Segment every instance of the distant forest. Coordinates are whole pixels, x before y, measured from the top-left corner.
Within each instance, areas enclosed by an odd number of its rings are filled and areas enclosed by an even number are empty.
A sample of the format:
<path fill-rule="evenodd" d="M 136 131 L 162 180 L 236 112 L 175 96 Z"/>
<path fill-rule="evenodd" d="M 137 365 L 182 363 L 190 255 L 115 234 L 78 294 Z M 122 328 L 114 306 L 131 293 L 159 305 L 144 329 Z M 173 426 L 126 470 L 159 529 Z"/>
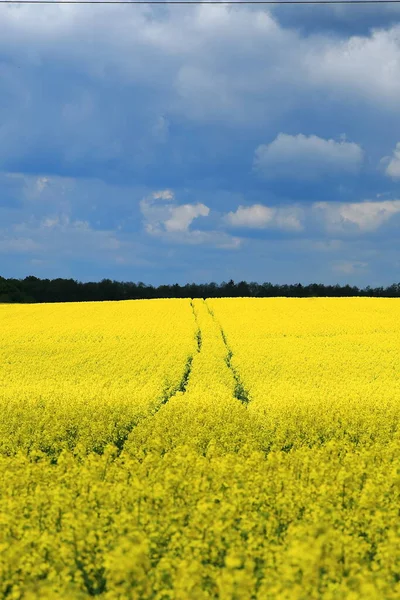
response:
<path fill-rule="evenodd" d="M 0 303 L 39 303 L 124 300 L 135 299 L 176 298 L 246 297 L 346 297 L 353 296 L 376 297 L 400 297 L 400 283 L 395 283 L 387 287 L 372 288 L 368 286 L 363 289 L 348 285 L 328 285 L 313 283 L 308 285 L 296 284 L 249 283 L 242 281 L 236 283 L 232 280 L 218 284 L 213 282 L 204 284 L 189 283 L 185 285 L 180 284 L 153 286 L 142 283 L 122 282 L 108 279 L 104 279 L 99 282 L 80 282 L 73 279 L 41 279 L 33 276 L 29 276 L 23 279 L 4 278 L 0 276 Z"/>

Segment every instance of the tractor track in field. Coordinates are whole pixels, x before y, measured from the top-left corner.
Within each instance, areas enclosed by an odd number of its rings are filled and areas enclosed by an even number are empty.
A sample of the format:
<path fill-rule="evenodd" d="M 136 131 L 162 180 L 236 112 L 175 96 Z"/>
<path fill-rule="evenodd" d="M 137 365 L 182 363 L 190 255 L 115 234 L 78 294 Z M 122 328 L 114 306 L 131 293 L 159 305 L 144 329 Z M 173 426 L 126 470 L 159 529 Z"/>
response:
<path fill-rule="evenodd" d="M 230 347 L 229 347 L 225 333 L 221 325 L 217 320 L 213 311 L 209 306 L 206 299 L 204 301 L 208 311 L 212 318 L 215 324 L 219 328 L 221 335 L 222 339 L 226 348 L 227 352 L 225 359 L 226 364 L 231 371 L 235 382 L 234 392 L 233 394 L 235 398 L 241 402 L 245 406 L 249 405 L 250 400 L 248 391 L 245 387 L 242 381 L 238 372 L 232 364 L 233 353 Z"/>
<path fill-rule="evenodd" d="M 238 372 L 232 364 L 233 353 L 228 344 L 227 339 L 222 327 L 217 320 L 212 310 L 204 298 L 203 302 L 215 325 L 219 329 L 222 339 L 227 351 L 225 358 L 225 363 L 232 373 L 235 383 L 233 392 L 233 396 L 244 405 L 247 406 L 250 400 L 248 391 L 245 387 Z M 187 359 L 182 377 L 177 386 L 170 390 L 164 396 L 160 404 L 152 413 L 152 415 L 156 414 L 177 392 L 185 393 L 192 369 L 192 364 L 194 357 L 192 353 Z M 198 322 L 196 310 L 192 298 L 190 304 L 197 327 L 195 335 L 197 343 L 197 353 L 201 353 L 202 343 L 202 332 Z"/>
<path fill-rule="evenodd" d="M 192 298 L 190 302 L 195 321 L 197 325 L 196 340 L 197 338 L 197 349 L 199 353 L 201 351 L 202 341 L 202 333 L 198 323 L 197 315 L 194 307 L 193 300 Z"/>
<path fill-rule="evenodd" d="M 148 417 L 153 417 L 167 404 L 169 400 L 179 392 L 185 393 L 191 372 L 192 368 L 192 364 L 194 356 L 191 353 L 187 358 L 180 381 L 173 387 L 168 390 L 165 390 L 156 407 L 151 411 L 149 413 Z M 121 454 L 124 448 L 125 443 L 132 432 L 141 422 L 136 422 L 129 424 L 113 443 L 117 448 L 117 457 Z M 202 333 L 198 323 L 197 316 L 192 299 L 190 303 L 194 318 L 197 325 L 195 336 L 197 344 L 197 353 L 201 352 L 202 342 Z"/>
<path fill-rule="evenodd" d="M 187 358 L 187 359 L 181 379 L 177 385 L 163 394 L 160 405 L 150 414 L 155 415 L 171 398 L 179 392 L 185 393 L 191 372 L 192 368 L 192 364 L 194 357 L 191 353 Z M 197 327 L 195 335 L 196 340 L 197 344 L 197 353 L 201 352 L 202 342 L 202 333 L 198 323 L 197 315 L 194 306 L 192 299 L 190 303 L 193 314 Z"/>
<path fill-rule="evenodd" d="M 195 334 L 197 345 L 196 351 L 188 356 L 186 361 L 181 379 L 175 386 L 165 391 L 158 404 L 148 415 L 150 418 L 155 416 L 178 392 L 185 394 L 192 369 L 193 358 L 202 351 L 202 332 L 198 322 L 196 310 L 192 298 L 190 304 L 197 327 Z M 216 318 L 212 310 L 204 299 L 204 304 L 213 321 L 214 325 L 219 329 L 223 342 L 226 348 L 227 353 L 225 357 L 225 362 L 227 366 L 232 373 L 234 381 L 233 397 L 239 400 L 246 408 L 250 400 L 248 392 L 242 382 L 239 374 L 232 364 L 233 353 L 228 344 L 225 333 Z M 128 438 L 131 433 L 140 423 L 140 421 L 131 424 L 125 429 L 114 443 L 117 447 L 117 457 L 121 454 Z"/>

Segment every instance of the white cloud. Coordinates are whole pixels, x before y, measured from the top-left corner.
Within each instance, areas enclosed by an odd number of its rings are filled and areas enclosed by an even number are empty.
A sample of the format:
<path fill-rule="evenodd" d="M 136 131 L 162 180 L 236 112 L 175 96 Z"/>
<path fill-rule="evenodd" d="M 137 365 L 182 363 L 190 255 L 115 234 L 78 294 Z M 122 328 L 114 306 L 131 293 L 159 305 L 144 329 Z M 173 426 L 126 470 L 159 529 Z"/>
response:
<path fill-rule="evenodd" d="M 304 212 L 300 207 L 280 207 L 276 209 L 276 214 L 275 219 L 277 227 L 287 230 L 292 230 L 299 231 L 303 229 L 302 220 Z"/>
<path fill-rule="evenodd" d="M 226 216 L 226 221 L 233 226 L 256 228 L 263 228 L 271 223 L 274 217 L 274 209 L 256 203 L 255 205 L 248 207 L 239 206 L 235 212 L 231 211 Z"/>
<path fill-rule="evenodd" d="M 109 225 L 104 227 L 105 218 L 95 224 L 90 201 L 94 198 L 103 211 L 104 203 L 113 197 L 113 207 L 117 206 L 121 198 L 125 198 L 126 206 L 130 202 L 133 190 L 118 186 L 112 187 L 105 186 L 102 182 L 91 179 L 79 180 L 54 176 L 2 172 L 0 176 L 0 190 L 9 189 L 10 196 L 19 202 L 12 210 L 0 206 L 1 219 L 0 234 L 0 253 L 17 254 L 26 254 L 26 260 L 42 261 L 48 257 L 51 262 L 72 259 L 81 259 L 97 261 L 101 264 L 113 263 L 115 255 L 125 254 L 131 264 L 150 264 L 142 255 L 151 253 L 147 247 L 132 238 L 130 233 L 121 233 L 112 227 L 111 218 Z"/>
<path fill-rule="evenodd" d="M 172 200 L 174 197 L 174 195 L 172 191 L 170 190 L 161 190 L 163 191 L 154 192 L 152 195 L 154 199 L 167 200 Z"/>
<path fill-rule="evenodd" d="M 46 206 L 46 212 L 48 209 L 48 205 L 57 206 L 57 208 L 63 207 L 64 210 L 68 210 L 68 202 L 65 198 L 70 194 L 76 194 L 76 179 L 69 177 L 51 176 L 43 175 L 37 176 L 29 173 L 13 172 L 0 172 L 0 187 L 7 185 L 6 181 L 14 181 L 16 195 L 22 202 L 29 202 L 30 206 L 29 210 L 37 212 L 39 206 Z"/>
<path fill-rule="evenodd" d="M 349 226 L 352 230 L 355 226 L 360 232 L 369 232 L 374 231 L 386 222 L 392 218 L 395 214 L 400 213 L 400 200 L 389 200 L 385 201 L 367 201 L 356 203 L 338 203 L 318 202 L 313 204 L 312 208 L 316 215 L 320 214 L 325 225 L 328 230 L 334 232 L 347 230 Z"/>
<path fill-rule="evenodd" d="M 59 217 L 46 217 L 42 222 L 42 226 L 46 228 L 52 228 L 58 225 L 59 223 Z"/>
<path fill-rule="evenodd" d="M 209 212 L 209 208 L 202 203 L 178 205 L 171 202 L 174 198 L 174 193 L 170 190 L 161 190 L 163 191 L 154 192 L 151 196 L 144 198 L 140 201 L 140 207 L 144 220 L 145 229 L 147 233 L 156 234 L 161 234 L 164 232 L 183 232 L 187 231 L 193 220 L 200 216 L 208 216 Z"/>
<path fill-rule="evenodd" d="M 38 151 L 51 153 L 65 165 L 113 161 L 132 174 L 132 166 L 147 165 L 168 137 L 169 124 L 184 119 L 239 125 L 274 127 L 288 112 L 302 110 L 326 99 L 329 111 L 339 92 L 350 105 L 354 96 L 372 99 L 378 108 L 390 98 L 397 111 L 399 105 L 400 75 L 399 27 L 378 31 L 364 37 L 353 36 L 345 40 L 323 35 L 302 35 L 300 31 L 283 27 L 267 10 L 235 6 L 185 6 L 162 9 L 147 6 L 127 7 L 97 6 L 93 8 L 61 4 L 43 7 L 39 19 L 34 6 L 6 6 L 0 28 L 0 51 L 4 59 L 1 67 L 4 124 L 0 129 L 0 160 L 14 162 Z M 350 172 L 357 171 L 357 147 L 351 155 L 349 145 L 344 145 Z M 301 176 L 302 166 L 290 165 L 284 175 Z M 338 166 L 338 158 L 329 154 L 332 167 Z M 51 95 L 45 90 L 56 80 Z M 89 26 L 92 33 L 89 39 L 84 35 Z M 336 114 L 328 113 L 334 123 Z"/>
<path fill-rule="evenodd" d="M 90 227 L 87 222 L 78 220 L 72 221 L 64 214 L 59 217 L 48 217 L 39 221 L 33 218 L 28 221 L 19 223 L 11 227 L 9 232 L 0 231 L 0 253 L 15 253 L 34 254 L 33 258 L 40 260 L 46 256 L 52 257 L 57 256 L 59 260 L 77 258 L 109 260 L 113 258 L 113 252 L 120 249 L 126 245 L 115 237 L 115 232 L 106 230 L 96 230 Z"/>
<path fill-rule="evenodd" d="M 0 27 L 0 52 L 5 56 L 10 53 L 17 65 L 4 63 L 1 74 L 6 76 L 6 89 L 17 102 L 10 102 L 9 118 L 24 97 L 28 113 L 31 134 L 36 131 L 31 111 L 43 98 L 43 93 L 36 89 L 30 72 L 38 66 L 44 71 L 49 59 L 71 72 L 88 75 L 91 85 L 75 86 L 64 100 L 64 108 L 44 114 L 51 121 L 62 116 L 65 125 L 73 126 L 76 153 L 83 144 L 90 146 L 88 136 L 77 136 L 90 116 L 106 130 L 107 119 L 113 127 L 118 111 L 123 123 L 127 114 L 120 110 L 112 111 L 108 100 L 103 115 L 96 113 L 96 98 L 88 91 L 95 81 L 109 79 L 115 90 L 114 101 L 120 93 L 119 84 L 150 88 L 153 108 L 148 128 L 164 140 L 166 123 L 159 115 L 165 111 L 200 120 L 217 117 L 230 122 L 237 120 L 258 123 L 260 115 L 268 120 L 303 101 L 302 91 L 326 90 L 331 98 L 340 91 L 348 97 L 354 91 L 379 103 L 390 97 L 394 105 L 399 100 L 400 82 L 400 57 L 399 26 L 375 31 L 366 37 L 352 36 L 344 40 L 334 36 L 312 35 L 303 38 L 300 31 L 282 27 L 275 16 L 266 10 L 235 6 L 184 6 L 160 11 L 151 6 L 124 7 L 96 6 L 96 9 L 62 4 L 43 7 L 39 18 L 35 6 L 7 6 Z M 112 155 L 120 156 L 118 144 L 113 149 L 112 140 L 101 139 Z M 135 117 L 140 120 L 144 113 L 135 106 Z M 90 25 L 92 33 L 89 39 L 84 35 Z M 95 139 L 90 150 L 96 150 L 99 139 Z M 40 86 L 44 83 L 33 73 Z M 25 146 L 25 138 L 17 141 Z"/>
<path fill-rule="evenodd" d="M 22 253 L 22 254 L 35 252 L 41 249 L 41 245 L 39 241 L 36 241 L 30 238 L 14 236 L 10 236 L 3 233 L 2 238 L 0 241 L 0 253 Z"/>
<path fill-rule="evenodd" d="M 56 229 L 60 231 L 90 231 L 91 227 L 87 221 L 77 220 L 71 220 L 69 216 L 65 214 L 62 214 L 57 216 L 51 217 L 47 217 L 42 220 L 40 226 L 42 228 L 54 230 Z"/>
<path fill-rule="evenodd" d="M 41 193 L 48 184 L 49 182 L 49 178 L 47 177 L 38 177 L 36 181 L 36 184 L 38 192 Z"/>
<path fill-rule="evenodd" d="M 352 36 L 347 39 L 335 39 L 331 37 L 324 38 L 320 35 L 320 41 L 315 47 L 311 42 L 302 59 L 303 71 L 310 84 L 331 89 L 333 94 L 348 99 L 349 94 L 356 94 L 363 101 L 369 101 L 385 107 L 397 109 L 400 98 L 400 24 L 396 24 L 388 29 L 372 29 L 369 36 Z"/>
<path fill-rule="evenodd" d="M 320 202 L 297 204 L 286 206 L 268 206 L 260 204 L 255 204 L 247 207 L 240 205 L 237 210 L 228 212 L 222 217 L 222 221 L 226 226 L 231 227 L 254 229 L 277 229 L 296 232 L 306 232 L 322 230 L 332 235 L 366 233 L 373 232 L 387 223 L 400 213 L 400 200 L 382 200 L 349 203 L 337 202 Z M 340 249 L 342 241 L 336 237 L 332 239 L 309 242 L 310 246 L 316 250 L 329 251 Z"/>
<path fill-rule="evenodd" d="M 255 204 L 249 207 L 239 206 L 235 212 L 231 211 L 224 218 L 225 222 L 232 226 L 237 227 L 259 228 L 260 229 L 272 227 L 288 230 L 298 231 L 303 229 L 302 222 L 303 213 L 302 209 L 296 206 L 284 207 L 270 207 L 259 204 Z"/>
<path fill-rule="evenodd" d="M 210 208 L 201 203 L 195 204 L 187 204 L 176 207 L 171 210 L 171 217 L 164 222 L 166 230 L 170 232 L 179 231 L 187 231 L 193 220 L 200 216 L 209 216 Z"/>
<path fill-rule="evenodd" d="M 400 178 L 400 142 L 398 142 L 395 149 L 393 151 L 393 157 L 384 157 L 381 161 L 382 164 L 388 164 L 385 170 L 385 174 L 390 177 L 394 179 Z"/>
<path fill-rule="evenodd" d="M 336 272 L 347 274 L 353 274 L 363 270 L 363 273 L 368 266 L 368 263 L 361 261 L 347 261 L 345 260 L 337 262 L 332 265 L 332 270 Z"/>
<path fill-rule="evenodd" d="M 290 32 L 283 32 L 274 18 L 266 12 L 246 10 L 223 6 L 183 6 L 178 10 L 160 11 L 152 7 L 136 7 L 134 14 L 129 7 L 97 6 L 95 11 L 63 4 L 45 7 L 38 19 L 34 6 L 22 6 L 5 12 L 4 25 L 0 27 L 0 51 L 5 51 L 9 45 L 18 67 L 33 67 L 46 64 L 47 58 L 87 75 L 93 80 L 111 79 L 113 83 L 134 84 L 136 88 L 144 86 L 157 90 L 152 96 L 154 107 L 166 106 L 176 112 L 201 119 L 217 116 L 230 120 L 236 117 L 223 111 L 230 107 L 240 119 L 249 119 L 243 99 L 254 86 L 260 87 L 257 76 L 248 76 L 248 68 L 241 78 L 232 75 L 232 51 L 251 60 L 263 51 L 264 61 L 276 61 L 275 44 L 289 43 L 297 34 Z M 84 92 L 78 102 L 65 99 L 63 118 L 78 131 L 84 119 L 93 114 L 95 107 L 90 92 Z M 166 136 L 166 122 L 162 116 L 155 125 L 153 117 L 151 126 L 154 136 Z M 22 77 L 18 84 L 32 101 L 26 83 Z M 11 66 L 10 79 L 15 75 L 13 87 L 18 79 L 18 68 L 14 74 Z M 88 39 L 84 34 L 90 24 L 93 35 Z M 28 56 L 24 45 L 28 46 L 30 51 Z M 153 114 L 159 115 L 162 111 L 156 110 Z"/>
<path fill-rule="evenodd" d="M 222 231 L 206 231 L 190 229 L 192 222 L 199 217 L 207 217 L 211 211 L 204 203 L 186 204 L 179 205 L 171 202 L 174 198 L 174 194 L 170 189 L 153 193 L 140 201 L 140 207 L 144 220 L 144 228 L 147 233 L 173 243 L 194 245 L 205 244 L 220 248 L 239 248 L 241 240 Z M 166 199 L 168 204 L 164 203 Z"/>
<path fill-rule="evenodd" d="M 174 237 L 173 241 L 180 243 L 191 245 L 207 245 L 222 249 L 237 249 L 241 247 L 242 243 L 242 239 L 228 234 L 222 231 L 204 231 L 194 230 L 185 232 L 178 237 Z"/>
<path fill-rule="evenodd" d="M 302 134 L 296 136 L 280 133 L 274 141 L 266 145 L 261 145 L 256 149 L 254 158 L 253 169 L 258 172 L 264 177 L 272 179 L 278 177 L 282 177 L 303 180 L 315 180 L 327 175 L 333 175 L 339 173 L 349 173 L 354 174 L 358 172 L 362 164 L 364 152 L 356 143 L 343 141 L 337 142 L 332 139 L 327 140 L 314 135 L 307 136 Z"/>

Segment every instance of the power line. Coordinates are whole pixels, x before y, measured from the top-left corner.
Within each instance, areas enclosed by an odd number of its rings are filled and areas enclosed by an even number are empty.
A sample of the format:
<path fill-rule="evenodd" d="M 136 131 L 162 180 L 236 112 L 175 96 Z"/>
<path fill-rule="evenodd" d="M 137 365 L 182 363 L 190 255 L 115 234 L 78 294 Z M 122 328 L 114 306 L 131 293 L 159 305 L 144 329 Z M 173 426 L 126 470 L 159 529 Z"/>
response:
<path fill-rule="evenodd" d="M 299 4 L 303 5 L 308 4 L 324 4 L 328 5 L 339 4 L 400 4 L 400 0 L 235 0 L 165 0 L 106 0 L 102 1 L 96 0 L 0 0 L 0 4 L 93 4 L 232 4 L 250 4 L 275 5 L 288 4 L 292 5 Z"/>

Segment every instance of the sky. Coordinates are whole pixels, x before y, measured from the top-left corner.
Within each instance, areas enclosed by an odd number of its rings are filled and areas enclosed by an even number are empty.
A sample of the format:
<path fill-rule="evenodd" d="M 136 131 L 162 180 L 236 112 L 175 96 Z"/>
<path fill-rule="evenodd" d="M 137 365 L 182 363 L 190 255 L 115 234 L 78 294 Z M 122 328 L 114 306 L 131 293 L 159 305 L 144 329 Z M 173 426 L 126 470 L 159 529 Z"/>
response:
<path fill-rule="evenodd" d="M 400 5 L 208 5 L 204 4 L 166 5 L 1 5 L 0 17 L 0 275 L 6 277 L 65 277 L 83 281 L 98 281 L 105 278 L 156 285 L 234 281 L 385 286 L 400 280 Z"/>

